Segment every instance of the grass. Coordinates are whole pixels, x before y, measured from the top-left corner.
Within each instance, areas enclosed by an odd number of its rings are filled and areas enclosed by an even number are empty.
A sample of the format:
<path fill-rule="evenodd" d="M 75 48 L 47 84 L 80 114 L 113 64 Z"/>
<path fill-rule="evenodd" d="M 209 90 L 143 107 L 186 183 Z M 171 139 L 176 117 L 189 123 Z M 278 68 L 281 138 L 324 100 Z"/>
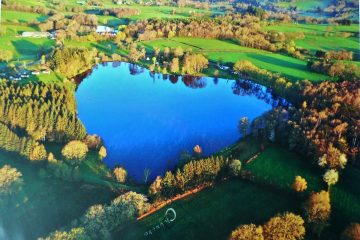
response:
<path fill-rule="evenodd" d="M 304 159 L 298 155 L 282 148 L 279 146 L 272 146 L 264 152 L 254 161 L 247 165 L 245 168 L 252 171 L 258 180 L 258 181 L 286 190 L 291 191 L 291 184 L 293 183 L 295 176 L 299 175 L 305 178 L 308 183 L 308 188 L 307 192 L 325 190 L 327 187 L 322 179 L 323 170 L 317 170 L 308 160 Z M 349 166 L 340 176 L 339 183 L 332 187 L 331 192 L 331 201 L 333 209 L 331 221 L 332 228 L 327 229 L 327 233 L 330 237 L 333 234 L 339 234 L 346 226 L 352 222 L 360 222 L 360 186 L 353 183 L 360 181 L 360 170 L 353 167 L 353 166 Z"/>
<path fill-rule="evenodd" d="M 322 172 L 314 170 L 314 167 L 307 161 L 301 158 L 301 157 L 278 146 L 274 146 L 269 148 L 264 152 L 255 160 L 246 165 L 246 169 L 252 171 L 257 179 L 265 183 L 277 186 L 283 189 L 290 189 L 293 182 L 294 182 L 295 176 L 299 175 L 303 177 L 307 180 L 308 184 L 308 191 L 318 191 L 325 188 L 325 185 L 319 176 L 320 176 Z"/>
<path fill-rule="evenodd" d="M 141 239 L 146 231 L 150 230 L 158 224 L 163 219 L 166 209 L 170 208 L 174 208 L 177 214 L 177 218 L 173 226 L 156 231 L 147 239 L 218 239 L 216 240 L 225 239 L 230 235 L 231 231 L 241 224 L 251 223 L 261 224 L 277 213 L 281 212 L 290 211 L 297 212 L 299 204 L 295 198 L 291 196 L 285 196 L 274 191 L 251 183 L 237 180 L 233 180 L 219 183 L 216 187 L 204 190 L 198 194 L 190 196 L 182 200 L 173 203 L 141 221 L 125 228 L 125 230 L 117 235 L 123 239 Z"/>
<path fill-rule="evenodd" d="M 347 26 L 339 26 L 323 24 L 296 24 L 290 23 L 282 24 L 282 23 L 264 27 L 264 30 L 268 31 L 272 30 L 280 32 L 290 32 L 292 33 L 297 32 L 297 33 L 301 32 L 305 34 L 305 38 L 301 39 L 295 40 L 296 46 L 312 51 L 313 53 L 317 50 L 345 50 L 352 51 L 356 54 L 358 54 L 359 48 L 359 41 L 358 37 L 356 37 L 359 32 L 358 25 L 354 24 Z M 353 35 L 348 37 L 341 36 L 345 33 L 350 33 Z"/>
<path fill-rule="evenodd" d="M 194 52 L 204 53 L 210 60 L 215 62 L 220 60 L 232 64 L 239 60 L 249 60 L 257 66 L 275 73 L 279 73 L 284 76 L 292 80 L 300 80 L 307 79 L 315 82 L 328 79 L 329 77 L 321 74 L 310 72 L 307 67 L 307 63 L 308 62 L 291 57 L 279 54 L 256 49 L 248 48 L 240 46 L 230 41 L 226 41 L 214 39 L 186 38 L 174 38 L 170 39 L 164 39 L 149 41 L 144 43 L 148 51 L 151 51 L 154 46 L 158 47 L 162 49 L 165 47 L 174 47 L 181 46 L 183 49 L 192 48 Z"/>
<path fill-rule="evenodd" d="M 36 21 L 43 22 L 47 20 L 48 16 L 40 14 L 34 13 L 24 12 L 14 11 L 4 10 L 2 13 L 2 21 L 16 23 L 28 23 L 34 21 Z"/>
<path fill-rule="evenodd" d="M 306 11 L 313 10 L 318 7 L 322 8 L 322 9 L 328 6 L 331 2 L 330 0 L 297 0 L 290 2 L 280 1 L 277 5 L 280 7 L 287 8 L 291 6 L 294 6 L 298 7 L 299 10 Z"/>
<path fill-rule="evenodd" d="M 54 40 L 49 39 L 45 38 L 26 38 L 16 37 L 20 34 L 25 31 L 36 31 L 37 29 L 30 27 L 24 26 L 4 25 L 6 30 L 6 34 L 0 37 L 0 49 L 9 50 L 13 52 L 14 56 L 14 60 L 32 60 L 40 58 L 38 55 L 40 50 L 42 49 L 46 51 L 53 47 L 55 43 Z"/>
<path fill-rule="evenodd" d="M 81 216 L 88 207 L 95 204 L 103 203 L 107 203 L 116 196 L 115 194 L 102 184 L 92 184 L 93 182 L 84 181 L 79 183 L 49 178 L 40 178 L 38 172 L 42 164 L 31 163 L 17 155 L 4 152 L 0 152 L 0 167 L 7 164 L 18 169 L 23 174 L 24 185 L 20 193 L 11 199 L 5 207 L 0 216 L 0 220 L 4 225 L 4 229 L 10 229 L 12 233 L 25 239 L 35 239 L 38 237 L 47 235 L 50 232 L 67 225 L 73 220 Z M 83 171 L 83 174 L 88 174 L 88 172 Z"/>
<path fill-rule="evenodd" d="M 142 12 L 137 16 L 131 16 L 130 19 L 133 20 L 137 20 L 155 18 L 165 19 L 168 18 L 186 18 L 191 16 L 190 12 L 202 13 L 206 14 L 210 14 L 213 12 L 209 11 L 203 10 L 186 7 L 176 8 L 178 7 L 164 6 L 149 6 L 135 5 L 131 5 L 126 7 L 133 8 L 140 10 Z M 172 10 L 176 10 L 175 14 L 172 14 Z"/>

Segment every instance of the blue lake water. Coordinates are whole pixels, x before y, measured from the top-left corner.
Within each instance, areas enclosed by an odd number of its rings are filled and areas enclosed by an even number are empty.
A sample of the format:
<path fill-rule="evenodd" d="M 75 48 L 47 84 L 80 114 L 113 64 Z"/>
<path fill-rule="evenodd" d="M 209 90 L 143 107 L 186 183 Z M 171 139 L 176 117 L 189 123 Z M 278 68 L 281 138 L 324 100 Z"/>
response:
<path fill-rule="evenodd" d="M 182 152 L 187 151 L 191 154 L 195 145 L 200 145 L 204 156 L 214 153 L 234 143 L 241 137 L 237 127 L 240 118 L 246 116 L 251 120 L 278 104 L 280 100 L 274 100 L 271 94 L 265 87 L 246 81 L 227 80 L 223 79 L 165 76 L 159 74 L 155 75 L 147 70 L 128 63 L 107 63 L 93 68 L 92 73 L 81 82 L 76 92 L 79 115 L 89 134 L 97 134 L 102 137 L 109 154 L 104 160 L 109 167 L 120 165 L 125 167 L 131 176 L 140 182 L 144 177 L 144 168 L 151 169 L 151 179 L 175 166 Z"/>

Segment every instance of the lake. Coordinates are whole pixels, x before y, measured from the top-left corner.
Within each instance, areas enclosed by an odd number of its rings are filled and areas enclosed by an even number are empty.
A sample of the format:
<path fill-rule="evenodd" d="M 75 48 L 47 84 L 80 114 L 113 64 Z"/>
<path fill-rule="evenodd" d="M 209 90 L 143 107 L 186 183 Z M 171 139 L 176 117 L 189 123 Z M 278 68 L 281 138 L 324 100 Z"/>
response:
<path fill-rule="evenodd" d="M 109 155 L 103 161 L 111 168 L 117 165 L 125 167 L 131 177 L 140 182 L 144 179 L 144 169 L 149 169 L 151 173 L 151 179 L 174 167 L 185 152 L 192 154 L 194 146 L 199 145 L 203 151 L 202 155 L 206 156 L 214 153 L 236 142 L 241 136 L 238 130 L 238 122 L 241 117 L 248 117 L 250 121 L 283 101 L 272 96 L 271 92 L 263 86 L 248 81 L 217 79 L 207 77 L 173 76 L 152 73 L 134 64 L 116 62 L 98 65 L 92 69 L 91 73 L 81 81 L 76 92 L 79 116 L 89 133 L 100 135 L 103 139 Z"/>

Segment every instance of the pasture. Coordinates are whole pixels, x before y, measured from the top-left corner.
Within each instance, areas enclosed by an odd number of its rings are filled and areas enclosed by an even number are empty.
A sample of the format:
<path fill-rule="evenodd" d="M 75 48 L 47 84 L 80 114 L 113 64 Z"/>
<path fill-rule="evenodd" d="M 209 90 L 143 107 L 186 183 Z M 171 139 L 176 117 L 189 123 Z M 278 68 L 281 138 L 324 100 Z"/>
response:
<path fill-rule="evenodd" d="M 18 36 L 25 31 L 37 31 L 37 29 L 30 27 L 18 25 L 12 25 L 4 24 L 3 27 L 5 30 L 5 34 L 0 37 L 0 49 L 9 50 L 13 52 L 14 56 L 14 60 L 34 60 L 40 58 L 39 53 L 48 51 L 55 43 L 55 41 L 50 39 L 44 38 L 23 38 Z"/>
<path fill-rule="evenodd" d="M 302 48 L 307 49 L 314 53 L 317 50 L 322 50 L 326 51 L 333 50 L 342 50 L 353 51 L 356 55 L 359 50 L 359 39 L 357 36 L 359 32 L 358 25 L 354 24 L 348 26 L 321 24 L 298 24 L 289 23 L 285 24 L 276 24 L 263 27 L 265 31 L 274 31 L 286 33 L 304 33 L 305 37 L 304 39 L 299 39 L 295 40 L 296 46 Z"/>
<path fill-rule="evenodd" d="M 158 47 L 162 49 L 165 47 L 182 47 L 183 49 L 192 48 L 193 52 L 202 53 L 208 57 L 212 61 L 216 62 L 221 61 L 226 63 L 233 64 L 239 60 L 249 60 L 258 67 L 268 70 L 274 73 L 278 73 L 292 80 L 302 80 L 307 79 L 315 82 L 318 81 L 329 79 L 329 77 L 321 74 L 310 72 L 307 67 L 307 62 L 289 56 L 268 52 L 267 51 L 243 47 L 233 42 L 221 40 L 213 39 L 187 38 L 172 38 L 170 39 L 162 39 L 144 42 L 144 46 L 146 47 L 148 52 L 152 51 L 153 47 Z"/>
<path fill-rule="evenodd" d="M 177 214 L 177 218 L 173 226 L 160 228 L 146 239 L 182 239 L 227 239 L 233 229 L 239 225 L 249 223 L 262 224 L 275 214 L 288 211 L 299 212 L 299 200 L 290 195 L 285 195 L 266 187 L 262 187 L 249 182 L 237 180 L 230 180 L 228 181 L 219 183 L 216 187 L 206 189 L 201 192 L 178 201 L 174 202 L 139 222 L 126 227 L 117 236 L 127 240 L 134 239 L 142 239 L 145 232 L 156 226 L 163 219 L 166 209 L 170 208 L 174 208 Z"/>

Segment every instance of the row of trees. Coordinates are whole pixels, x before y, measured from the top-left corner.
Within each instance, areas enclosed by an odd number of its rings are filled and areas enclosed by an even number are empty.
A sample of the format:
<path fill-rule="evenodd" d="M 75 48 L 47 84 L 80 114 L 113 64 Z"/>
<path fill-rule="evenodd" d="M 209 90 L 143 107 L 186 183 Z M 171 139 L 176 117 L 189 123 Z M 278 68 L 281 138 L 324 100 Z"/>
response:
<path fill-rule="evenodd" d="M 53 84 L 35 83 L 29 83 L 23 84 L 2 80 L 0 83 L 0 121 L 6 125 L 13 131 L 24 136 L 33 138 L 35 140 L 43 140 L 61 142 L 77 139 L 83 139 L 86 134 L 85 128 L 81 122 L 77 117 L 77 110 L 75 97 L 70 89 L 66 86 L 62 86 Z"/>
<path fill-rule="evenodd" d="M 135 218 L 148 210 L 150 206 L 147 202 L 146 196 L 132 192 L 128 192 L 114 199 L 109 205 L 95 205 L 90 207 L 81 218 L 77 220 L 75 226 L 68 231 L 56 231 L 42 240 L 79 239 L 111 239 L 111 232 L 118 229 L 123 225 L 135 219 Z"/>
<path fill-rule="evenodd" d="M 101 12 L 104 16 L 108 16 L 109 15 L 114 16 L 118 18 L 122 18 L 137 15 L 138 15 L 142 12 L 140 10 L 132 8 L 112 8 L 110 9 L 105 9 L 101 10 Z"/>
<path fill-rule="evenodd" d="M 191 161 L 180 168 L 175 171 L 177 172 L 167 171 L 162 179 L 159 175 L 150 186 L 149 193 L 154 199 L 167 199 L 190 190 L 213 183 L 216 180 L 229 174 L 236 176 L 240 175 L 241 163 L 239 160 L 234 160 L 230 161 L 222 156 L 217 157 L 211 157 L 204 159 Z"/>
<path fill-rule="evenodd" d="M 262 49 L 272 51 L 285 51 L 290 47 L 286 47 L 287 42 L 272 41 L 271 40 L 271 33 L 263 31 L 260 24 L 260 18 L 250 15 L 230 14 L 232 15 L 218 16 L 215 18 L 203 18 L 183 19 L 163 20 L 155 19 L 138 21 L 130 24 L 121 31 L 125 34 L 124 40 L 125 42 L 136 41 L 134 40 L 145 41 L 160 38 L 169 38 L 177 36 L 182 37 L 217 38 L 215 39 L 234 39 L 238 41 L 240 45 L 248 47 Z"/>

